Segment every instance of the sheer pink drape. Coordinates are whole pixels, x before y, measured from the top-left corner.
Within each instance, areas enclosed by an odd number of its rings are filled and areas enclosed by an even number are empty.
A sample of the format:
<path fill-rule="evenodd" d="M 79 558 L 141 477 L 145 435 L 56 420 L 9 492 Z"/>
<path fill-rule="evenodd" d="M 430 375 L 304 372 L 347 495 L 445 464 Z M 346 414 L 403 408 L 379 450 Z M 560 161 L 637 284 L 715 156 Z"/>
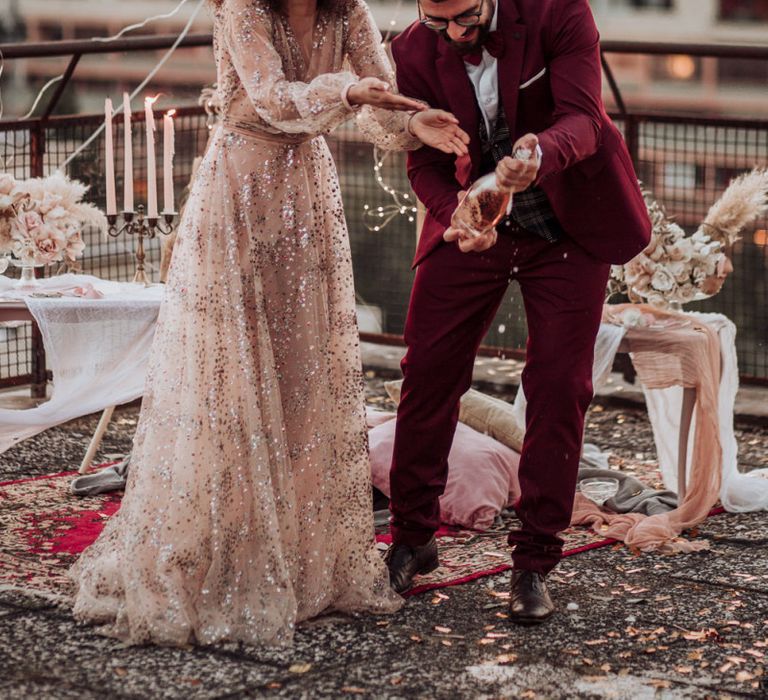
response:
<path fill-rule="evenodd" d="M 722 452 L 719 435 L 718 394 L 720 375 L 720 347 L 717 333 L 703 322 L 680 314 L 661 311 L 647 305 L 616 305 L 606 309 L 604 322 L 614 322 L 626 308 L 636 308 L 660 321 L 658 330 L 646 333 L 632 341 L 631 350 L 633 363 L 641 383 L 649 389 L 659 389 L 677 385 L 696 388 L 696 424 L 686 494 L 678 508 L 668 513 L 651 516 L 607 513 L 578 493 L 571 524 L 590 525 L 601 534 L 625 542 L 628 546 L 644 551 L 658 550 L 664 552 L 691 551 L 707 547 L 707 542 L 693 542 L 679 537 L 682 531 L 702 522 L 718 500 L 721 480 Z"/>

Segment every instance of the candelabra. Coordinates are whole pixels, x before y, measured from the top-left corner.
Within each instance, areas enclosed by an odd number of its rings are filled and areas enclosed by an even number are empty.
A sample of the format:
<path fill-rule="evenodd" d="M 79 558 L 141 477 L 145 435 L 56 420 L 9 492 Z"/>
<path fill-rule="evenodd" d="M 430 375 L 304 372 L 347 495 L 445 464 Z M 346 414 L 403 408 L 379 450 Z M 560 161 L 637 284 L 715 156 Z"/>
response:
<path fill-rule="evenodd" d="M 122 217 L 124 222 L 122 226 L 117 226 L 117 214 L 107 215 L 108 229 L 109 235 L 115 238 L 123 234 L 137 237 L 138 242 L 136 248 L 136 268 L 133 282 L 149 286 L 150 282 L 146 274 L 144 263 L 145 259 L 144 240 L 147 239 L 151 240 L 155 238 L 158 232 L 166 236 L 173 232 L 176 213 L 162 213 L 163 222 L 159 217 L 146 217 L 144 213 L 144 207 L 140 205 L 136 212 L 124 211 Z"/>

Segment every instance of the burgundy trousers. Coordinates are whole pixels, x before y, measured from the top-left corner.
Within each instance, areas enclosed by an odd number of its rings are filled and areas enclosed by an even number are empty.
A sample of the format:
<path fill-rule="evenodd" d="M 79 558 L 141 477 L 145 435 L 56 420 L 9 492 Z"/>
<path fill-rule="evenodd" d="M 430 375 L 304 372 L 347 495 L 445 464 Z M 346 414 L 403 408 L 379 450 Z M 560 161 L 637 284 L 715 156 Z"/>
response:
<path fill-rule="evenodd" d="M 527 400 L 526 431 L 519 468 L 521 498 L 515 508 L 523 526 L 509 534 L 515 567 L 547 574 L 561 559 L 562 541 L 557 534 L 568 527 L 571 517 L 583 435 L 584 416 L 592 398 L 592 369 L 594 348 L 610 266 L 597 260 L 567 237 L 553 244 L 512 225 L 500 227 L 497 245 L 482 253 L 462 253 L 455 243 L 441 245 L 420 264 L 415 278 L 405 330 L 407 352 L 402 362 L 404 379 L 398 412 L 391 478 L 392 535 L 395 542 L 417 546 L 427 542 L 440 524 L 439 496 L 444 492 L 448 471 L 448 456 L 456 428 L 460 398 L 470 387 L 475 355 L 513 278 L 520 284 L 528 326 L 527 356 L 522 381 Z"/>

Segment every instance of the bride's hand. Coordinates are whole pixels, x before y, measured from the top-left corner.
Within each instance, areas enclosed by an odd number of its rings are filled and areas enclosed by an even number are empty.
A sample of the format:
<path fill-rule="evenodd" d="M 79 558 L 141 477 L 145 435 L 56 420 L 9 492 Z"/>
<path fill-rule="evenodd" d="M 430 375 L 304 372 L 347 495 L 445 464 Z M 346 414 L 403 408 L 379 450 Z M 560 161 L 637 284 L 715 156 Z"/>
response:
<path fill-rule="evenodd" d="M 351 86 L 347 93 L 347 100 L 352 105 L 369 105 L 380 108 L 398 111 L 423 111 L 429 108 L 422 102 L 393 93 L 390 85 L 384 81 L 373 77 L 366 77 Z"/>
<path fill-rule="evenodd" d="M 409 131 L 425 144 L 446 153 L 462 156 L 467 155 L 470 138 L 458 125 L 458 119 L 451 113 L 436 109 L 426 109 L 413 115 L 409 122 Z"/>

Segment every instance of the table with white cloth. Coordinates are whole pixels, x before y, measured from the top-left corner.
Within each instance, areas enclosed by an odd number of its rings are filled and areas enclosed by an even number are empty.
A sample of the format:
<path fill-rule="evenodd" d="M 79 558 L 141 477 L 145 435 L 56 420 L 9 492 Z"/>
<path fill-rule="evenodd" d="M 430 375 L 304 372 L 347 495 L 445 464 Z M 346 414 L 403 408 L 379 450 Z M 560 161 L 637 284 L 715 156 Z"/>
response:
<path fill-rule="evenodd" d="M 22 440 L 61 423 L 137 399 L 143 392 L 148 358 L 164 290 L 162 285 L 147 286 L 107 281 L 92 276 L 68 274 L 39 280 L 40 286 L 33 290 L 21 291 L 14 288 L 14 280 L 0 276 L 0 320 L 33 320 L 39 328 L 43 341 L 48 366 L 52 373 L 53 381 L 50 400 L 34 408 L 21 410 L 0 408 L 0 454 Z"/>
<path fill-rule="evenodd" d="M 738 367 L 735 343 L 736 327 L 725 315 L 714 313 L 687 312 L 683 314 L 669 315 L 683 321 L 688 318 L 692 326 L 703 323 L 715 332 L 719 347 L 719 370 L 714 378 L 715 386 L 700 387 L 711 391 L 714 397 L 710 411 L 717 415 L 696 416 L 702 408 L 699 402 L 693 411 L 693 402 L 696 398 L 696 388 L 672 378 L 658 382 L 656 387 L 645 386 L 640 378 L 654 437 L 659 464 L 665 488 L 678 492 L 678 482 L 696 478 L 695 449 L 697 422 L 714 424 L 721 451 L 720 478 L 720 501 L 725 509 L 732 512 L 744 512 L 768 509 L 768 468 L 741 473 L 738 467 L 738 448 L 734 430 L 734 408 L 738 385 Z M 695 332 L 667 331 L 662 321 L 645 325 L 633 323 L 643 311 L 642 304 L 628 316 L 626 325 L 608 322 L 601 323 L 596 345 L 593 372 L 593 382 L 596 390 L 607 381 L 617 352 L 650 353 L 656 345 L 660 353 L 676 356 L 682 361 L 690 352 L 697 339 Z M 518 418 L 524 426 L 525 406 L 524 391 L 519 391 L 515 406 Z M 606 304 L 606 316 L 615 315 L 615 306 Z M 681 464 L 685 471 L 681 477 L 678 469 Z M 632 307 L 623 304 L 622 312 Z M 693 440 L 688 439 L 688 434 L 695 435 Z"/>

